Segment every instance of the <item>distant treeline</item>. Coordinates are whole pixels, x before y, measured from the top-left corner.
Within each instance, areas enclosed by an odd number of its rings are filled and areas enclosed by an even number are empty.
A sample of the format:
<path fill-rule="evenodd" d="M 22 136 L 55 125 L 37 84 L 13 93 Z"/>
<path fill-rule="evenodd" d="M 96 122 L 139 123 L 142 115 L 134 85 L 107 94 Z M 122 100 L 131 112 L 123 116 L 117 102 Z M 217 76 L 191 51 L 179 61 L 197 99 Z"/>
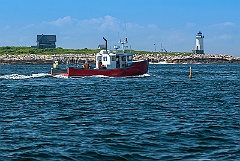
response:
<path fill-rule="evenodd" d="M 6 46 L 4 47 L 0 47 L 0 55 L 8 54 L 12 55 L 17 54 L 40 54 L 45 55 L 64 54 L 94 54 L 99 52 L 101 50 L 99 49 L 86 49 L 88 48 L 80 49 L 64 49 L 60 47 L 56 48 L 39 49 L 30 47 L 20 47 L 10 46 Z M 148 54 L 152 54 L 173 55 L 171 56 L 181 55 L 186 56 L 191 54 L 191 52 L 154 52 L 142 51 L 138 51 L 132 50 L 131 52 L 134 54 L 139 54 L 143 55 Z"/>
<path fill-rule="evenodd" d="M 6 46 L 4 47 L 0 47 L 0 55 L 7 54 L 12 54 L 10 55 L 19 54 L 41 54 L 45 55 L 62 54 L 93 54 L 99 52 L 99 49 L 94 50 L 85 48 L 83 49 L 64 49 L 60 47 L 56 48 L 52 48 L 40 49 L 29 47 L 18 47 L 10 46 Z"/>

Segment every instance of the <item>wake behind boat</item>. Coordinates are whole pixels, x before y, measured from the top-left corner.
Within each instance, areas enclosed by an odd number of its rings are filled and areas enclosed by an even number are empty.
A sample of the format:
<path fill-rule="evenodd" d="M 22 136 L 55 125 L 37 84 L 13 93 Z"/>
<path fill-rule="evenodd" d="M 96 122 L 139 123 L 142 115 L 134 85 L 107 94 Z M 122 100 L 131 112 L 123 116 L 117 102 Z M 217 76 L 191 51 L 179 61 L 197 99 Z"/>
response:
<path fill-rule="evenodd" d="M 112 51 L 107 50 L 107 40 L 103 37 L 104 41 L 105 39 L 106 44 L 105 46 L 106 50 L 102 50 L 98 53 L 97 53 L 95 57 L 96 67 L 94 68 L 93 69 L 87 61 L 82 67 L 72 66 L 67 66 L 66 68 L 62 68 L 58 67 L 58 61 L 54 61 L 53 68 L 51 68 L 51 75 L 56 76 L 54 75 L 58 75 L 70 77 L 93 76 L 99 75 L 113 77 L 118 77 L 133 76 L 140 75 L 144 74 L 148 72 L 148 67 L 149 63 L 147 59 L 143 60 L 133 60 L 133 56 L 135 56 L 130 52 L 126 52 L 125 47 L 127 46 L 123 45 L 128 42 L 126 37 L 125 41 L 121 41 L 118 43 L 122 44 L 122 52 L 117 51 L 121 47 L 117 46 L 113 46 L 116 50 L 115 52 L 110 52 Z"/>

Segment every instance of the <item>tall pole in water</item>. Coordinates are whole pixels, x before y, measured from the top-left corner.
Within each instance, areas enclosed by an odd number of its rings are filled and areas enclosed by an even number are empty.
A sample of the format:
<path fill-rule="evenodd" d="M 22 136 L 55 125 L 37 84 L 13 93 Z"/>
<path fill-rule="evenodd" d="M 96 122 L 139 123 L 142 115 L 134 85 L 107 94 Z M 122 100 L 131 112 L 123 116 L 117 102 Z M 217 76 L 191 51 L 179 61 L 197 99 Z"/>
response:
<path fill-rule="evenodd" d="M 103 36 L 104 41 L 105 40 L 106 52 L 107 54 L 107 38 L 106 40 Z"/>
<path fill-rule="evenodd" d="M 192 67 L 190 65 L 190 69 L 189 78 L 192 78 Z"/>

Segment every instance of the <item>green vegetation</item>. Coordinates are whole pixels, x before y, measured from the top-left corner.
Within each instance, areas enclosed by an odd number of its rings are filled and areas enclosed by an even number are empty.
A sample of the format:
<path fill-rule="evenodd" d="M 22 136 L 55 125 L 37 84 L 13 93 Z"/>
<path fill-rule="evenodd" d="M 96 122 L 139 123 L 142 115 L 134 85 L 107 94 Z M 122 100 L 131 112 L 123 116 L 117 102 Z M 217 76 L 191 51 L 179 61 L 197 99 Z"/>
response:
<path fill-rule="evenodd" d="M 172 56 L 188 56 L 192 54 L 192 52 L 154 52 L 140 51 L 131 51 L 135 54 L 145 55 L 146 54 L 151 55 L 155 56 L 153 55 L 157 55 Z"/>
<path fill-rule="evenodd" d="M 95 50 L 85 48 L 83 49 L 64 49 L 60 47 L 58 48 L 53 49 L 51 48 L 44 49 L 40 49 L 28 47 L 16 47 L 10 46 L 12 47 L 7 46 L 5 47 L 0 47 L 0 55 L 9 54 L 13 55 L 16 54 L 39 54 L 46 55 L 63 54 L 93 54 L 99 52 L 99 49 L 95 49 Z"/>
<path fill-rule="evenodd" d="M 12 55 L 19 54 L 40 54 L 45 55 L 64 54 L 92 54 L 97 53 L 101 50 L 99 49 L 86 49 L 88 48 L 80 49 L 64 49 L 60 47 L 54 49 L 50 48 L 46 49 L 40 49 L 28 47 L 20 47 L 10 46 L 6 46 L 4 47 L 0 47 L 0 55 L 8 54 Z M 136 51 L 132 50 L 132 54 L 133 53 L 137 55 L 139 54 L 143 55 L 147 54 L 151 55 L 155 55 L 159 54 L 163 55 L 176 56 L 180 55 L 185 56 L 191 55 L 191 52 L 156 52 L 140 51 Z"/>

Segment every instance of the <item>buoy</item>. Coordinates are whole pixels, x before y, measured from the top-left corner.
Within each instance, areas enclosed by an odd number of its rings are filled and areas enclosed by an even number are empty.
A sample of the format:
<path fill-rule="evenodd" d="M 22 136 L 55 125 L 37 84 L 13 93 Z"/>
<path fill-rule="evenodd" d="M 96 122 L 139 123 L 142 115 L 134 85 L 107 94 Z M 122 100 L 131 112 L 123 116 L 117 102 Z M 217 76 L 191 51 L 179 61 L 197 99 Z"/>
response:
<path fill-rule="evenodd" d="M 192 67 L 190 65 L 190 71 L 189 78 L 192 78 Z"/>

